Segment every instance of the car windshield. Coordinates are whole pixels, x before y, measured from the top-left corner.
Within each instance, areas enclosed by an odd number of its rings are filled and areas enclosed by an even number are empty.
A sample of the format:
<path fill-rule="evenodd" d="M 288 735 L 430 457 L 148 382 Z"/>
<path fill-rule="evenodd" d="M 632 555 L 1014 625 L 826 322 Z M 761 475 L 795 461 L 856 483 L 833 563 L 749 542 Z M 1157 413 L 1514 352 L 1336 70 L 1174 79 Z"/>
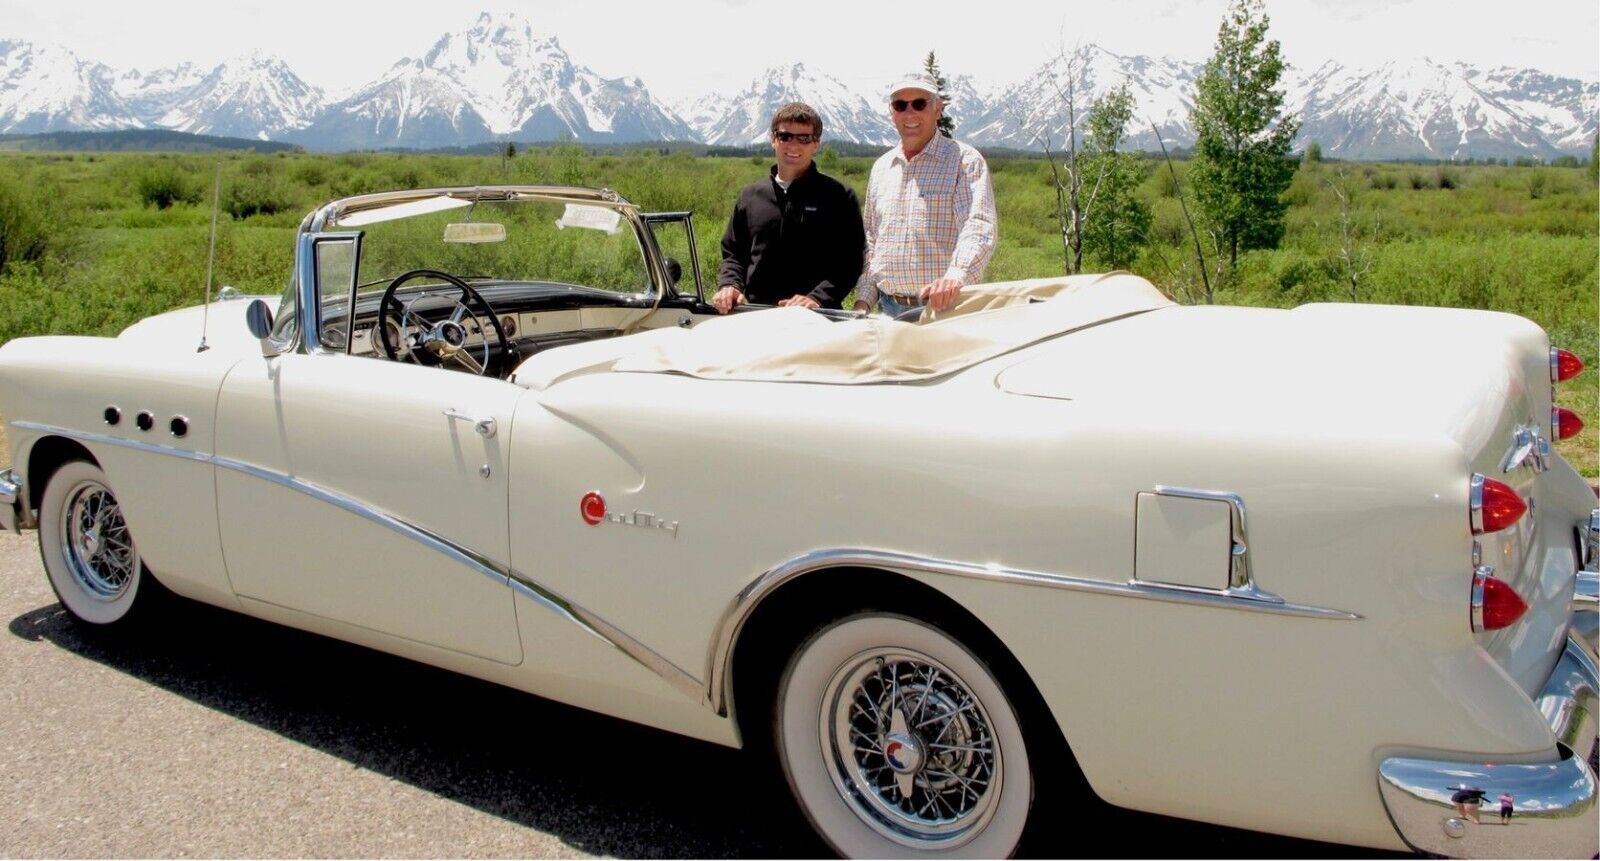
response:
<path fill-rule="evenodd" d="M 614 209 L 598 205 L 547 200 L 485 202 L 359 226 L 364 233 L 356 277 L 364 292 L 383 291 L 396 276 L 417 269 L 439 270 L 469 281 L 536 282 L 568 284 L 626 293 L 642 293 L 651 289 L 650 275 L 639 240 L 631 224 Z"/>

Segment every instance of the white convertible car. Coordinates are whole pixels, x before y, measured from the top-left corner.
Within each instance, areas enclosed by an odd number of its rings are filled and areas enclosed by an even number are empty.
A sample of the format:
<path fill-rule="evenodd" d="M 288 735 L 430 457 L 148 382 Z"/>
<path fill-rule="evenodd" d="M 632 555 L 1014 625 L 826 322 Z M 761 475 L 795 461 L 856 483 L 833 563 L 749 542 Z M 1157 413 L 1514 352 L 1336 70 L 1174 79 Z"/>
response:
<path fill-rule="evenodd" d="M 717 316 L 705 301 L 687 213 L 644 214 L 609 190 L 486 186 L 363 195 L 326 204 L 302 222 L 289 288 L 276 304 L 234 296 L 141 321 L 115 337 L 27 337 L 0 347 L 0 413 L 7 421 L 12 466 L 0 483 L 0 518 L 8 529 L 37 528 L 44 565 L 65 609 L 86 624 L 128 623 L 171 592 L 699 739 L 772 751 L 806 817 L 845 856 L 1006 856 L 1028 833 L 1052 836 L 1076 789 L 1128 808 L 1349 845 L 1468 857 L 1590 857 L 1596 853 L 1595 493 L 1550 447 L 1580 420 L 1553 405 L 1553 387 L 1582 368 L 1532 323 L 1509 314 L 1447 309 L 1323 304 L 1284 310 L 1177 306 L 1134 275 L 1077 276 L 971 287 L 956 308 L 911 322 L 781 307 Z"/>

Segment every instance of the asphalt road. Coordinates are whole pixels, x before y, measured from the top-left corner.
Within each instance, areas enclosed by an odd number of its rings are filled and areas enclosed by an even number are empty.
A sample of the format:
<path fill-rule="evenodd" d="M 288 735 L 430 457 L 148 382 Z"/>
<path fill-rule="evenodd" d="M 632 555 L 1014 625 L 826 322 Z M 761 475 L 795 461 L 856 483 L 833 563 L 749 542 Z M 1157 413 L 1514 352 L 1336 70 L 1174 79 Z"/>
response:
<path fill-rule="evenodd" d="M 147 630 L 126 634 L 80 628 L 58 606 L 41 570 L 35 537 L 0 534 L 0 609 L 8 628 L 0 645 L 0 857 L 812 857 L 826 855 L 768 769 L 742 753 L 613 720 L 346 644 L 184 601 Z M 1371 857 L 1367 850 L 1272 837 L 1117 810 L 1091 799 L 1066 814 L 1074 824 L 1034 851 L 1053 857 Z"/>

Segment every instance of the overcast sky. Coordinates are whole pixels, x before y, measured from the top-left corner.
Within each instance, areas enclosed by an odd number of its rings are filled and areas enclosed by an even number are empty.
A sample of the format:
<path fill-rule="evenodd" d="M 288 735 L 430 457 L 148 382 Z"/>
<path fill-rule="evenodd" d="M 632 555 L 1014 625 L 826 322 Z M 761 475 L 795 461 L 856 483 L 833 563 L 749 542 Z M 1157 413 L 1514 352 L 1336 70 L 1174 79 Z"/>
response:
<path fill-rule="evenodd" d="M 767 67 L 800 60 L 867 90 L 918 64 L 929 49 L 936 51 L 946 74 L 971 74 L 982 89 L 1019 81 L 1064 47 L 1093 42 L 1117 53 L 1201 60 L 1210 54 L 1227 0 L 986 0 L 902 2 L 827 0 L 780 4 L 767 0 L 428 0 L 151 0 L 139 4 L 124 0 L 0 0 L 0 37 L 55 42 L 115 67 L 148 70 L 186 60 L 209 65 L 254 50 L 281 56 L 308 82 L 338 92 L 371 81 L 400 57 L 421 55 L 442 33 L 469 28 L 480 11 L 516 11 L 540 33 L 555 34 L 573 61 L 607 77 L 639 76 L 656 95 L 674 102 L 710 91 L 737 91 Z M 1600 4 L 1592 0 L 1268 0 L 1271 31 L 1291 64 L 1311 68 L 1330 58 L 1355 66 L 1422 56 L 1486 67 L 1527 67 L 1590 81 L 1600 80 Z"/>

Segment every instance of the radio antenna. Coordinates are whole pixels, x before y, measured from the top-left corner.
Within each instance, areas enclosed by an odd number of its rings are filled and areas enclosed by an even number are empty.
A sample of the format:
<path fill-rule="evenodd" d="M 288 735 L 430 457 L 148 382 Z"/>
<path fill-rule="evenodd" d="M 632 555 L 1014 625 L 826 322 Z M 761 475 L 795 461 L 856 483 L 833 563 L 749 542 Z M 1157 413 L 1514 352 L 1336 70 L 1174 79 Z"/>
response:
<path fill-rule="evenodd" d="M 202 336 L 196 353 L 209 349 L 206 339 L 214 264 L 220 196 L 221 162 L 216 164 L 213 193 L 213 202 L 208 256 L 205 283 L 205 296 L 203 309 Z"/>

